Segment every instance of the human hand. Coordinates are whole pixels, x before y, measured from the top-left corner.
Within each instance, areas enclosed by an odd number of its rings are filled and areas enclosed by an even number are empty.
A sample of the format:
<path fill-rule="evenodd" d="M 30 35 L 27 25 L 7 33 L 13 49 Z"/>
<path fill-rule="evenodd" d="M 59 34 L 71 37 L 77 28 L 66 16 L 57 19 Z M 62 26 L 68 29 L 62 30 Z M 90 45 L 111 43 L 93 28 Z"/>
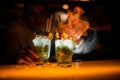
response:
<path fill-rule="evenodd" d="M 38 54 L 34 51 L 30 49 L 25 49 L 21 50 L 17 60 L 18 65 L 19 64 L 36 64 L 36 65 L 40 64 L 40 59 Z"/>

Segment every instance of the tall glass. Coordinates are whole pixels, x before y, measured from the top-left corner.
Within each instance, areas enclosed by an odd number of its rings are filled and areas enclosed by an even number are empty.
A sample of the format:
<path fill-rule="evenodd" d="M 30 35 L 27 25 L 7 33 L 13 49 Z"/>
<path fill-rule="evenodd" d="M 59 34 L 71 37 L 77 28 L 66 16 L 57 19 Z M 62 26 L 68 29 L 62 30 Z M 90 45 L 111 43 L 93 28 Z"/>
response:
<path fill-rule="evenodd" d="M 72 55 L 73 45 L 73 41 L 70 39 L 56 39 L 55 42 L 55 46 L 57 61 L 57 65 L 61 67 L 71 67 L 72 63 L 71 65 L 72 61 Z"/>
<path fill-rule="evenodd" d="M 50 54 L 51 44 L 51 39 L 47 37 L 49 36 L 45 35 L 36 35 L 35 39 L 33 39 L 33 41 L 34 47 L 36 51 L 40 56 L 40 60 L 43 64 L 49 61 Z"/>

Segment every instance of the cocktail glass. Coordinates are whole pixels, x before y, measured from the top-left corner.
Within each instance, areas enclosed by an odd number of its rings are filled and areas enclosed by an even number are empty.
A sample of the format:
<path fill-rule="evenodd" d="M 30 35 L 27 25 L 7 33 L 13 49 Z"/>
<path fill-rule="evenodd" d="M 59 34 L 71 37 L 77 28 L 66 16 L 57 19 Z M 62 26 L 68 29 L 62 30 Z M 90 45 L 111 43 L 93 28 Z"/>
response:
<path fill-rule="evenodd" d="M 33 41 L 34 47 L 36 51 L 40 56 L 40 60 L 43 64 L 47 62 L 49 62 L 50 53 L 51 45 L 51 38 L 50 40 L 47 36 L 43 35 L 36 35 L 35 39 L 33 39 Z"/>
<path fill-rule="evenodd" d="M 73 45 L 73 41 L 70 39 L 59 39 L 55 40 L 55 49 L 57 61 L 57 65 L 61 67 L 71 67 L 72 63 L 71 65 L 72 61 L 72 57 Z"/>

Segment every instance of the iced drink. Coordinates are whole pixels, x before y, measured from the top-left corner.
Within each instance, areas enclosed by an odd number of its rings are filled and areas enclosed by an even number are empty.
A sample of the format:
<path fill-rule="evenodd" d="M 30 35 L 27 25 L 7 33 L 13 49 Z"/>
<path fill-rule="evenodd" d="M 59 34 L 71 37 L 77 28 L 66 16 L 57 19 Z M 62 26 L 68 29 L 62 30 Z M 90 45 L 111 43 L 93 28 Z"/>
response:
<path fill-rule="evenodd" d="M 71 66 L 72 58 L 73 42 L 71 39 L 58 39 L 56 40 L 55 41 L 55 45 L 56 55 L 57 61 L 57 65 L 63 67 L 70 67 Z"/>
<path fill-rule="evenodd" d="M 33 41 L 34 47 L 36 51 L 40 56 L 41 59 L 40 60 L 44 63 L 49 61 L 50 54 L 51 44 L 51 40 L 46 36 L 41 35 L 37 35 L 35 38 L 34 40 L 33 38 Z"/>

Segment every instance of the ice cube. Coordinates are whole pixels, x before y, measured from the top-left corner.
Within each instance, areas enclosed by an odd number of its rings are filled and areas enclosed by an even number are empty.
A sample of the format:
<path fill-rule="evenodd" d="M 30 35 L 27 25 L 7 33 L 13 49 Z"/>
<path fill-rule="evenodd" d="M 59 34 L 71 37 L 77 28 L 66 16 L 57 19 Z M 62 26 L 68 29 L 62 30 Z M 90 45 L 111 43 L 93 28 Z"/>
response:
<path fill-rule="evenodd" d="M 67 46 L 68 48 L 73 49 L 73 41 L 70 39 L 65 39 L 62 44 L 63 46 Z"/>
<path fill-rule="evenodd" d="M 34 46 L 38 46 L 43 45 L 41 46 L 50 45 L 51 41 L 51 40 L 46 37 L 42 36 L 36 36 L 34 40 L 33 38 L 33 42 Z"/>
<path fill-rule="evenodd" d="M 62 47 L 61 46 L 62 41 L 60 40 L 56 40 L 55 43 L 56 48 L 58 46 Z"/>

